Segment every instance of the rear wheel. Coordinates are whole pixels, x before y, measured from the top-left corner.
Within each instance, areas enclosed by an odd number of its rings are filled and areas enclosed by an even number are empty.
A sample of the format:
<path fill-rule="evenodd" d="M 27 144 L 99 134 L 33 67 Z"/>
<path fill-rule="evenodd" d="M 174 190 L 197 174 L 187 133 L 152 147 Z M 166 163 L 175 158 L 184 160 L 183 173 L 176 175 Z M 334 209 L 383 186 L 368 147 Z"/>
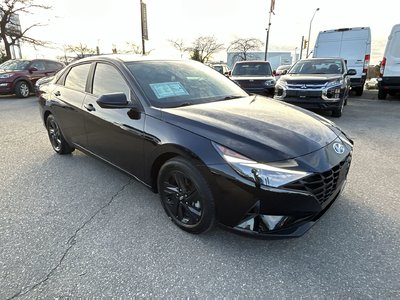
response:
<path fill-rule="evenodd" d="M 30 89 L 29 84 L 25 81 L 20 81 L 16 83 L 15 88 L 15 94 L 20 98 L 25 98 L 29 96 L 30 94 Z"/>
<path fill-rule="evenodd" d="M 188 161 L 182 158 L 178 157 L 168 161 L 161 167 L 158 178 L 158 188 L 162 204 L 167 214 L 176 225 L 187 232 L 194 233 L 202 233 L 207 231 L 213 227 L 215 218 L 215 207 L 212 193 L 206 181 L 200 172 Z"/>
<path fill-rule="evenodd" d="M 46 122 L 46 126 L 51 144 L 55 152 L 59 154 L 68 154 L 74 151 L 75 149 L 68 144 L 63 136 L 58 124 L 55 119 L 53 115 L 49 115 L 47 118 Z"/>
<path fill-rule="evenodd" d="M 363 86 L 359 87 L 354 88 L 355 94 L 356 92 L 356 96 L 362 96 L 363 92 Z"/>
<path fill-rule="evenodd" d="M 381 89 L 379 89 L 378 92 L 378 99 L 381 100 L 385 100 L 387 96 L 387 92 Z"/>

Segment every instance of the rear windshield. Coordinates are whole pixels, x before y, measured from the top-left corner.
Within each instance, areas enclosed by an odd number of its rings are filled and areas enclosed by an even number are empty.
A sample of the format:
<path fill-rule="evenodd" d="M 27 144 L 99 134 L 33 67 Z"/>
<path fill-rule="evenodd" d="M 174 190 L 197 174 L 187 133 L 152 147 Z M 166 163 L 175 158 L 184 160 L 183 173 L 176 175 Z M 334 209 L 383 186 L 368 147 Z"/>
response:
<path fill-rule="evenodd" d="M 232 71 L 232 75 L 235 76 L 270 76 L 272 75 L 272 71 L 269 63 L 265 63 L 262 62 L 258 63 L 239 63 L 235 64 L 234 68 Z"/>
<path fill-rule="evenodd" d="M 20 60 L 9 60 L 0 65 L 0 69 L 5 70 L 25 70 L 28 65 L 29 65 L 30 61 Z"/>
<path fill-rule="evenodd" d="M 343 74 L 343 67 L 342 60 L 334 59 L 325 59 L 321 60 L 302 60 L 298 62 L 290 69 L 289 74 Z"/>

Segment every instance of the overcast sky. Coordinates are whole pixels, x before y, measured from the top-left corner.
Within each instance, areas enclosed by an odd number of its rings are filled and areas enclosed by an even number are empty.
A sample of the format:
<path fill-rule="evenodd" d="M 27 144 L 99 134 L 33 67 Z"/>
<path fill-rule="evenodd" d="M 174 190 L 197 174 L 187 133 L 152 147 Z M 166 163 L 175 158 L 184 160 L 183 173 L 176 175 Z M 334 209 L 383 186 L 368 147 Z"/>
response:
<path fill-rule="evenodd" d="M 23 57 L 53 57 L 63 54 L 63 45 L 83 43 L 94 49 L 98 44 L 102 52 L 110 54 L 113 44 L 119 49 L 126 48 L 126 41 L 141 45 L 140 20 L 140 0 L 59 0 L 55 1 L 43 0 L 51 4 L 54 9 L 20 16 L 22 29 L 38 21 L 49 25 L 35 29 L 30 33 L 34 37 L 54 42 L 58 49 L 48 50 L 41 48 L 36 51 L 24 45 L 22 51 Z M 238 37 L 255 37 L 265 42 L 270 0 L 143 0 L 147 4 L 148 16 L 149 40 L 146 44 L 146 49 L 154 49 L 152 53 L 169 54 L 174 51 L 167 39 L 184 39 L 189 45 L 196 37 L 212 35 L 227 46 L 229 42 Z M 308 36 L 309 24 L 315 9 L 320 8 L 312 22 L 311 50 L 319 31 L 347 27 L 357 27 L 370 26 L 372 34 L 372 63 L 378 63 L 382 57 L 387 38 L 393 25 L 400 23 L 399 0 L 276 0 L 275 13 L 272 17 L 269 48 L 270 51 L 291 51 L 300 46 L 302 36 Z M 217 55 L 217 59 L 226 59 L 226 51 Z"/>

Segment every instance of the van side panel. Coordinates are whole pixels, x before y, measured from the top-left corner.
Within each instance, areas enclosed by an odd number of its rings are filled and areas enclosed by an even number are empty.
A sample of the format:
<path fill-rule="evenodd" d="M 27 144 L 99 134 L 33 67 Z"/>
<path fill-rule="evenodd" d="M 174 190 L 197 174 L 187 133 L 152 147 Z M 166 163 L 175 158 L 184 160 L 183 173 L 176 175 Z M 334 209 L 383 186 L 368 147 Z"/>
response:
<path fill-rule="evenodd" d="M 386 60 L 386 64 L 384 72 L 384 76 L 396 76 L 400 77 L 400 26 L 396 26 L 393 30 L 388 40 L 386 49 L 385 54 Z"/>
<path fill-rule="evenodd" d="M 366 55 L 370 55 L 371 49 L 371 35 L 369 27 L 363 28 L 355 28 L 332 30 L 321 31 L 318 36 L 314 51 L 313 57 L 342 57 L 347 63 L 348 69 L 355 69 L 358 74 L 351 76 L 352 86 L 361 86 L 364 84 L 366 77 L 366 73 L 363 72 Z"/>

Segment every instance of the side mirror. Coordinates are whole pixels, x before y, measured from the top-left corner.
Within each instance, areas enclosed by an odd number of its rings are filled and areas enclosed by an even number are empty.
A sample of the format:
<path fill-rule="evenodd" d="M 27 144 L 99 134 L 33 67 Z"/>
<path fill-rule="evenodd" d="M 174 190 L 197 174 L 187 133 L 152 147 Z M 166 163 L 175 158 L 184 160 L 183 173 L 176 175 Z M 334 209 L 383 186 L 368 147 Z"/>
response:
<path fill-rule="evenodd" d="M 288 72 L 288 70 L 283 70 L 281 74 L 282 75 L 286 75 Z"/>
<path fill-rule="evenodd" d="M 226 75 L 231 76 L 232 75 L 232 71 L 231 70 L 227 72 L 228 74 Z"/>
<path fill-rule="evenodd" d="M 350 75 L 350 76 L 358 74 L 356 73 L 358 72 L 354 69 L 349 69 L 346 75 Z"/>
<path fill-rule="evenodd" d="M 273 76 L 276 76 L 276 70 L 273 70 L 272 73 Z"/>
<path fill-rule="evenodd" d="M 31 73 L 35 72 L 33 71 L 37 71 L 39 70 L 35 67 L 31 67 L 27 70 Z"/>
<path fill-rule="evenodd" d="M 109 94 L 105 94 L 99 97 L 96 102 L 100 107 L 105 108 L 128 108 L 128 101 L 125 93 L 111 93 Z"/>

